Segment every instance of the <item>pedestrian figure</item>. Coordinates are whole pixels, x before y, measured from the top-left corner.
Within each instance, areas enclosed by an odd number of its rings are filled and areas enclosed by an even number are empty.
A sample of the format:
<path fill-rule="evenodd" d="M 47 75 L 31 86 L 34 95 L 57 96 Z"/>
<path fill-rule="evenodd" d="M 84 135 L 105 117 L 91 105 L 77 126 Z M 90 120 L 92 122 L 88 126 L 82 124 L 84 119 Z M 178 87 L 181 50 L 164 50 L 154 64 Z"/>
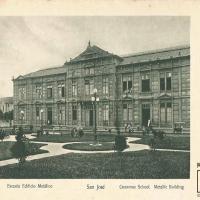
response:
<path fill-rule="evenodd" d="M 83 128 L 79 126 L 78 129 L 78 137 L 82 137 L 84 135 Z"/>
<path fill-rule="evenodd" d="M 71 137 L 74 137 L 75 135 L 74 127 L 73 129 L 72 127 L 71 133 Z"/>
<path fill-rule="evenodd" d="M 125 134 L 127 131 L 128 124 L 125 124 Z"/>
<path fill-rule="evenodd" d="M 150 144 L 151 150 L 155 151 L 155 147 L 156 143 L 155 138 L 151 138 L 150 140 Z"/>
<path fill-rule="evenodd" d="M 146 134 L 146 127 L 144 125 L 142 128 L 143 136 L 147 135 Z"/>

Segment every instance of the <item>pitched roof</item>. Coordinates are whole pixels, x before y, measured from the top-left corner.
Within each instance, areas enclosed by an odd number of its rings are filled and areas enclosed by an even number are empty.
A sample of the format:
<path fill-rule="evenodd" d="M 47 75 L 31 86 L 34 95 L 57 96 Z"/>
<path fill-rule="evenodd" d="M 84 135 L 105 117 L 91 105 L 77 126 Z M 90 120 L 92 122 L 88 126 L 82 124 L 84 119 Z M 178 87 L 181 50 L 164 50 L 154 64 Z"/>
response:
<path fill-rule="evenodd" d="M 30 78 L 39 77 L 52 75 L 57 74 L 62 74 L 66 73 L 67 70 L 66 67 L 61 66 L 59 67 L 48 68 L 40 70 L 27 74 L 23 76 L 20 76 L 16 79 L 20 78 L 18 79 L 23 78 L 21 79 L 26 78 Z"/>
<path fill-rule="evenodd" d="M 100 57 L 114 56 L 118 58 L 124 60 L 119 64 L 121 65 L 125 65 L 133 63 L 147 62 L 151 60 L 151 61 L 161 59 L 159 60 L 167 59 L 173 57 L 177 57 L 190 55 L 190 49 L 189 45 L 174 47 L 169 48 L 150 51 L 132 54 L 132 55 L 121 56 L 121 57 L 110 53 L 94 45 L 95 46 L 90 46 L 90 44 L 89 44 L 86 50 L 78 56 L 73 59 L 68 63 L 71 63 L 76 62 L 88 59 L 92 59 Z M 66 66 L 56 66 L 58 67 L 53 67 L 40 70 L 27 74 L 23 76 L 21 74 L 18 78 L 14 79 L 16 80 L 27 78 L 30 78 L 47 76 L 57 74 L 63 74 L 67 72 L 67 70 Z"/>
<path fill-rule="evenodd" d="M 0 103 L 13 103 L 13 97 L 1 97 L 0 99 Z"/>
<path fill-rule="evenodd" d="M 70 63 L 77 62 L 85 60 L 96 59 L 94 58 L 105 57 L 112 56 L 120 58 L 120 57 L 114 54 L 110 53 L 109 52 L 102 49 L 95 45 L 91 46 L 89 42 L 88 46 L 85 51 L 84 50 L 81 54 L 74 58 L 70 60 Z"/>
<path fill-rule="evenodd" d="M 124 60 L 119 64 L 121 65 L 125 65 L 133 63 L 133 64 L 136 63 L 146 62 L 150 61 L 159 60 L 170 59 L 168 58 L 175 57 L 186 56 L 190 55 L 190 49 L 189 45 L 186 45 L 182 46 L 178 46 L 169 48 L 161 49 L 160 49 L 149 51 L 137 53 L 131 55 L 121 56 Z"/>

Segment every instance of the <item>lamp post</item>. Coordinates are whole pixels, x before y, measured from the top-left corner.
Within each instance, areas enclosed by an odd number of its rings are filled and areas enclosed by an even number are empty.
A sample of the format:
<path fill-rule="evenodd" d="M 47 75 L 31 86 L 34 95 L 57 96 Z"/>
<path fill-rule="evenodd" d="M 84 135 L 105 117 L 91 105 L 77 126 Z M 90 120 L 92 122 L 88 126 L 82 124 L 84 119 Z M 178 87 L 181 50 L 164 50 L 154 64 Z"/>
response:
<path fill-rule="evenodd" d="M 43 125 L 43 114 L 44 110 L 42 109 L 40 110 L 41 118 L 41 129 Z"/>
<path fill-rule="evenodd" d="M 98 89 L 94 88 L 93 93 L 93 95 L 91 99 L 94 105 L 94 139 L 95 143 L 97 140 L 96 129 L 97 131 L 97 126 L 96 123 L 97 125 L 96 120 L 96 104 L 99 100 L 99 97 L 97 95 L 97 90 Z"/>
<path fill-rule="evenodd" d="M 22 110 L 20 111 L 21 119 L 21 125 L 22 127 L 24 116 L 24 111 Z"/>

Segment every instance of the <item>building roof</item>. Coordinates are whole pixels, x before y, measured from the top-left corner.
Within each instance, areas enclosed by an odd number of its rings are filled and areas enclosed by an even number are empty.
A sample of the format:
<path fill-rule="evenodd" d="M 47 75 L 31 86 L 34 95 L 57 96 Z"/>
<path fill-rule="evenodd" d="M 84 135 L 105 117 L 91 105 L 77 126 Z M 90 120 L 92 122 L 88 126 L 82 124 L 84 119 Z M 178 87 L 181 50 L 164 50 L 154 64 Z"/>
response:
<path fill-rule="evenodd" d="M 52 75 L 57 74 L 62 74 L 66 73 L 66 69 L 67 71 L 66 67 L 60 66 L 58 67 L 53 67 L 40 70 L 27 74 L 23 76 L 20 76 L 14 80 L 18 79 L 29 78 L 40 77 Z"/>
<path fill-rule="evenodd" d="M 183 46 L 179 46 L 162 49 L 153 50 L 149 51 L 132 54 L 124 56 L 120 56 L 124 59 L 123 60 L 120 64 L 121 65 L 125 65 L 133 63 L 138 63 L 151 61 L 160 60 L 169 59 L 173 57 L 175 58 L 176 57 L 186 56 L 190 55 L 190 47 L 189 45 L 185 45 Z"/>
<path fill-rule="evenodd" d="M 0 103 L 7 103 L 12 104 L 13 102 L 13 97 L 3 97 L 1 98 L 0 99 Z"/>
<path fill-rule="evenodd" d="M 82 61 L 84 60 L 97 58 L 101 57 L 114 56 L 122 60 L 122 62 L 118 65 L 125 65 L 137 63 L 146 62 L 157 60 L 161 60 L 168 59 L 172 57 L 175 57 L 186 56 L 190 55 L 190 49 L 189 45 L 179 46 L 168 48 L 149 51 L 132 54 L 131 55 L 121 56 L 121 57 L 110 53 L 94 45 L 95 46 L 90 46 L 89 42 L 88 46 L 85 51 L 78 56 L 68 62 L 69 64 L 72 63 Z M 67 72 L 67 70 L 66 66 L 56 66 L 58 67 L 53 67 L 36 71 L 25 75 L 17 77 L 15 80 L 18 80 L 26 78 L 31 78 L 47 76 L 57 74 L 63 74 Z"/>

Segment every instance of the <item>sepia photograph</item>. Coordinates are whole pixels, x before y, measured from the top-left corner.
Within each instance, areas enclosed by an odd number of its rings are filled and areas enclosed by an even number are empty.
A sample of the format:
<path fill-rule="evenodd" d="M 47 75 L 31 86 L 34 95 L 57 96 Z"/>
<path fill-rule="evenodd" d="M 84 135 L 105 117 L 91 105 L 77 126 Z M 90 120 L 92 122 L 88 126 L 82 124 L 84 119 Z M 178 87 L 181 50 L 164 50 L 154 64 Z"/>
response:
<path fill-rule="evenodd" d="M 1 70 L 0 79 L 0 179 L 190 179 L 190 16 L 0 16 L 0 52 L 1 56 L 0 65 Z"/>

